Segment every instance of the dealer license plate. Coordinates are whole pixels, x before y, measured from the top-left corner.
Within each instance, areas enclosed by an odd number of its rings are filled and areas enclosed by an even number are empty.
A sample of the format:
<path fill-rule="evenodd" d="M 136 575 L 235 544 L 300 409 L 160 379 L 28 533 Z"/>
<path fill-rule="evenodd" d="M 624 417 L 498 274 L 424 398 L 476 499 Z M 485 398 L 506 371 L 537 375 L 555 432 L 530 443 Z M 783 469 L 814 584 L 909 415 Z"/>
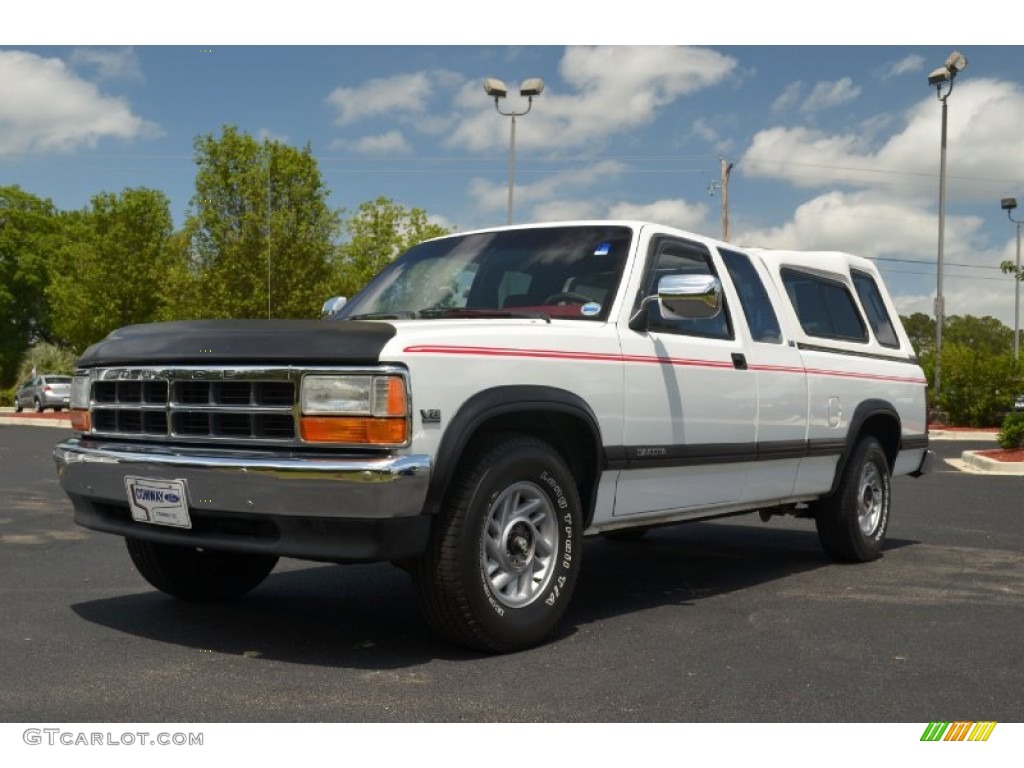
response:
<path fill-rule="evenodd" d="M 160 480 L 128 476 L 124 479 L 132 516 L 135 521 L 184 528 L 192 528 L 189 516 L 185 480 Z"/>

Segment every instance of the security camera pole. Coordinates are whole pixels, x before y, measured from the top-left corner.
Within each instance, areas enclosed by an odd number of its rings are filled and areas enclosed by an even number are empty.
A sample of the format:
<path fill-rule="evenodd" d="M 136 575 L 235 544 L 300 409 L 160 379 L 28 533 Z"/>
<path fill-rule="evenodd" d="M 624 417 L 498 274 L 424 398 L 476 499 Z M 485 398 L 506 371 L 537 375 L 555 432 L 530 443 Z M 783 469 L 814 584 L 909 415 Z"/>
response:
<path fill-rule="evenodd" d="M 503 111 L 499 105 L 499 100 L 505 98 L 508 92 L 508 87 L 503 81 L 495 78 L 486 78 L 483 82 L 483 86 L 487 94 L 494 98 L 494 105 L 499 114 L 511 117 L 510 150 L 508 168 L 509 181 L 508 185 L 507 224 L 512 224 L 512 217 L 515 171 L 515 152 L 516 118 L 528 114 L 532 106 L 532 98 L 541 94 L 544 87 L 543 81 L 539 78 L 533 78 L 523 81 L 520 88 L 520 96 L 528 98 L 527 108 L 523 112 Z"/>
<path fill-rule="evenodd" d="M 936 327 L 936 346 L 934 372 L 934 398 L 940 394 L 941 373 L 942 332 L 944 320 L 943 269 L 945 215 L 946 207 L 946 158 L 947 136 L 947 100 L 952 91 L 956 74 L 967 66 L 967 59 L 955 50 L 947 59 L 944 65 L 928 75 L 928 84 L 936 86 L 937 96 L 942 105 L 941 123 L 940 178 L 937 268 L 937 291 L 935 303 Z M 948 87 L 943 94 L 943 87 L 946 83 Z"/>

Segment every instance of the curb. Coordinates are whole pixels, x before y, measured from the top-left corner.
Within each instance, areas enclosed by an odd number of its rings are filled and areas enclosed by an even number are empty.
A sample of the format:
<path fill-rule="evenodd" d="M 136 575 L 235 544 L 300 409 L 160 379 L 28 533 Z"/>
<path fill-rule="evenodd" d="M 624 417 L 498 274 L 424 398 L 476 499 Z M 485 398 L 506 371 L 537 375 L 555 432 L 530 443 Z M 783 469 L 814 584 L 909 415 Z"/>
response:
<path fill-rule="evenodd" d="M 931 428 L 928 435 L 930 440 L 955 440 L 968 441 L 966 440 L 996 441 L 997 430 L 949 430 L 937 429 Z"/>
<path fill-rule="evenodd" d="M 1003 462 L 985 457 L 974 451 L 964 451 L 961 456 L 961 461 L 968 466 L 988 474 L 1024 476 L 1024 462 Z"/>

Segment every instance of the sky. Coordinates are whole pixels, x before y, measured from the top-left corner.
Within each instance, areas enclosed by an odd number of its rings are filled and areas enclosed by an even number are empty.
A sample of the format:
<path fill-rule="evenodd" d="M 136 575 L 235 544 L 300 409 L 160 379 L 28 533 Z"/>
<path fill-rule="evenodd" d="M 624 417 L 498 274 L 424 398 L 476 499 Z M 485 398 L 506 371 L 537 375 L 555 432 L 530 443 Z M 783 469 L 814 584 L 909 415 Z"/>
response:
<path fill-rule="evenodd" d="M 194 139 L 231 124 L 253 135 L 313 149 L 334 206 L 349 211 L 380 195 L 427 211 L 433 220 L 461 231 L 506 223 L 510 119 L 498 114 L 482 86 L 483 77 L 501 78 L 511 88 L 502 110 L 527 108 L 516 92 L 523 79 L 540 77 L 546 87 L 516 124 L 515 222 L 600 218 L 644 218 L 713 237 L 721 237 L 721 160 L 733 163 L 728 192 L 731 242 L 750 246 L 846 251 L 876 259 L 901 313 L 932 312 L 936 285 L 941 104 L 925 78 L 956 48 L 969 59 L 949 98 L 944 292 L 947 314 L 990 314 L 1013 326 L 1014 283 L 997 265 L 1015 257 L 1016 229 L 1000 206 L 1001 197 L 1018 196 L 1024 213 L 1024 47 L 982 43 L 975 27 L 946 19 L 944 29 L 962 30 L 969 41 L 928 44 L 926 34 L 892 22 L 881 44 L 860 44 L 885 17 L 885 5 L 871 2 L 852 35 L 801 34 L 787 22 L 786 5 L 772 4 L 778 35 L 768 33 L 755 12 L 739 34 L 718 34 L 732 7 L 675 35 L 648 21 L 617 24 L 611 16 L 579 26 L 548 19 L 544 32 L 526 44 L 510 25 L 515 7 L 503 11 L 503 33 L 449 24 L 442 4 L 428 20 L 421 6 L 388 5 L 383 11 L 407 22 L 383 33 L 319 20 L 305 39 L 292 20 L 240 26 L 228 15 L 200 30 L 179 15 L 163 29 L 160 22 L 105 24 L 69 16 L 55 33 L 42 17 L 27 15 L 0 29 L 0 185 L 16 184 L 64 209 L 84 208 L 94 194 L 144 186 L 165 191 L 180 226 L 194 191 Z M 485 16 L 482 6 L 462 6 L 461 11 Z M 543 4 L 528 4 L 525 11 L 543 13 Z"/>

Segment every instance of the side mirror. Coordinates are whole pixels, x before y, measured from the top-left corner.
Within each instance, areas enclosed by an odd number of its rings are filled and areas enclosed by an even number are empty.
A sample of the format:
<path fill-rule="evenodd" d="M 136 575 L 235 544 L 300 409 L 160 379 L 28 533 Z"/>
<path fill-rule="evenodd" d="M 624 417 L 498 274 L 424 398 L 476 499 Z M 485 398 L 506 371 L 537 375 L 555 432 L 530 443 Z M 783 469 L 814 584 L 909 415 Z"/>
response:
<path fill-rule="evenodd" d="M 335 296 L 326 300 L 322 306 L 320 314 L 321 319 L 333 318 L 347 303 L 347 298 L 343 296 Z"/>
<path fill-rule="evenodd" d="M 639 309 L 630 320 L 628 325 L 632 330 L 643 331 L 647 329 L 647 309 L 650 304 L 657 301 L 662 319 L 702 319 L 713 318 L 718 315 L 722 307 L 722 287 L 718 278 L 711 275 L 668 275 L 659 280 L 656 294 L 644 298 Z"/>
<path fill-rule="evenodd" d="M 673 275 L 664 277 L 659 281 L 657 297 L 662 316 L 667 319 L 706 319 L 716 317 L 722 309 L 722 289 L 719 279 L 710 275 Z"/>

